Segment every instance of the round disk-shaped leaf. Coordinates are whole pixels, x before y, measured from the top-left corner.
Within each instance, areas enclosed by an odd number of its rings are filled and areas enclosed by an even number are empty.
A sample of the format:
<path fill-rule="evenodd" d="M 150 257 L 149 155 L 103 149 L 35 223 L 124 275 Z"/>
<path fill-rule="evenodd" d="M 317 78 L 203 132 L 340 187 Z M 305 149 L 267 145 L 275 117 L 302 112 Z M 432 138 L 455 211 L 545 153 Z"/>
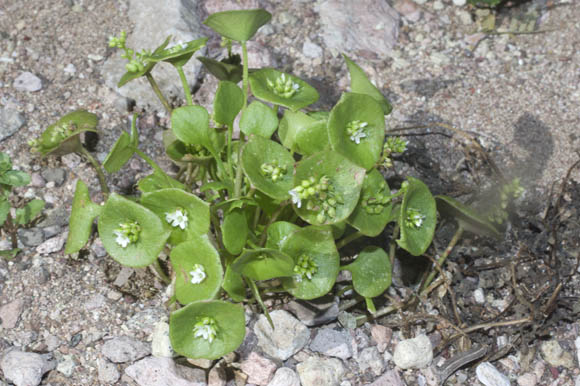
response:
<path fill-rule="evenodd" d="M 275 249 L 257 249 L 246 251 L 233 262 L 232 269 L 241 274 L 253 280 L 268 280 L 273 278 L 293 276 L 294 272 L 293 269 L 295 264 L 293 258 Z"/>
<path fill-rule="evenodd" d="M 327 123 L 325 120 L 321 120 L 306 126 L 296 132 L 296 138 L 297 152 L 304 155 L 309 155 L 328 149 L 329 145 Z"/>
<path fill-rule="evenodd" d="M 223 276 L 223 270 L 219 254 L 205 236 L 192 236 L 190 239 L 178 245 L 172 249 L 170 256 L 171 263 L 176 276 L 175 287 L 175 294 L 178 301 L 182 304 L 187 304 L 196 301 L 213 299 L 221 287 Z"/>
<path fill-rule="evenodd" d="M 399 218 L 400 232 L 400 238 L 397 242 L 399 246 L 415 256 L 422 255 L 427 249 L 432 241 L 436 224 L 436 202 L 428 188 L 422 181 L 412 177 L 408 177 L 408 186 L 402 201 Z"/>
<path fill-rule="evenodd" d="M 223 36 L 236 41 L 244 42 L 252 38 L 259 28 L 271 20 L 272 15 L 263 9 L 252 9 L 248 10 L 237 10 L 218 12 L 210 15 L 203 23 L 218 33 Z"/>
<path fill-rule="evenodd" d="M 85 246 L 91 234 L 94 219 L 100 214 L 102 207 L 92 202 L 89 193 L 88 188 L 84 182 L 78 179 L 76 186 L 69 223 L 69 234 L 66 242 L 65 253 L 68 254 L 76 253 Z"/>
<path fill-rule="evenodd" d="M 368 246 L 361 251 L 355 261 L 342 268 L 351 272 L 353 285 L 356 292 L 364 297 L 371 298 L 381 295 L 391 284 L 391 277 L 392 271 L 389 257 L 383 249 L 375 246 Z"/>
<path fill-rule="evenodd" d="M 362 69 L 353 61 L 345 55 L 343 54 L 345 60 L 350 74 L 351 84 L 351 92 L 369 95 L 375 99 L 381 106 L 385 115 L 391 114 L 392 106 L 379 90 L 371 83 Z"/>
<path fill-rule="evenodd" d="M 245 336 L 245 315 L 243 306 L 223 301 L 214 300 L 209 302 L 203 301 L 194 302 L 172 313 L 170 319 L 170 339 L 172 347 L 176 352 L 189 358 L 217 359 L 234 350 L 242 343 Z M 200 336 L 195 336 L 194 326 L 205 318 L 212 318 L 215 322 L 216 335 L 212 342 Z"/>
<path fill-rule="evenodd" d="M 268 228 L 267 232 L 267 236 L 266 247 L 279 250 L 288 238 L 290 234 L 300 229 L 299 226 L 289 222 L 282 221 L 278 221 L 271 224 Z"/>
<path fill-rule="evenodd" d="M 222 241 L 227 251 L 233 255 L 237 255 L 241 253 L 246 243 L 249 230 L 246 217 L 244 210 L 238 207 L 239 208 L 233 208 L 225 214 L 222 226 Z"/>
<path fill-rule="evenodd" d="M 254 135 L 244 147 L 242 153 L 242 166 L 245 174 L 256 189 L 273 198 L 279 200 L 284 200 L 290 198 L 289 191 L 292 188 L 292 177 L 294 165 L 294 160 L 290 153 L 281 145 L 273 141 Z"/>
<path fill-rule="evenodd" d="M 248 136 L 254 134 L 266 138 L 270 138 L 278 126 L 278 119 L 276 114 L 273 109 L 258 101 L 254 101 L 246 108 L 241 117 L 239 125 L 242 132 Z"/>
<path fill-rule="evenodd" d="M 197 106 L 184 106 L 173 110 L 171 116 L 172 129 L 176 137 L 183 142 L 187 144 L 203 145 L 206 146 L 208 138 L 207 132 L 209 131 L 209 114 L 204 107 L 195 105 Z"/>
<path fill-rule="evenodd" d="M 314 227 L 305 227 L 291 234 L 282 246 L 282 252 L 293 257 L 295 264 L 299 262 L 301 258 L 305 258 L 312 262 L 316 268 L 315 272 L 311 272 L 311 278 L 295 276 L 283 279 L 283 286 L 288 292 L 297 298 L 302 299 L 312 299 L 317 298 L 326 294 L 331 290 L 336 280 L 339 269 L 339 255 L 337 251 L 331 230 Z"/>
<path fill-rule="evenodd" d="M 377 101 L 366 94 L 345 93 L 337 104 L 332 109 L 328 123 L 329 140 L 333 149 L 358 165 L 368 170 L 376 164 L 380 157 L 382 150 L 385 132 L 385 126 L 383 110 Z"/>
<path fill-rule="evenodd" d="M 471 208 L 459 201 L 451 197 L 442 195 L 436 196 L 437 207 L 440 213 L 447 216 L 455 218 L 464 229 L 473 233 L 496 238 L 499 238 L 501 235 L 492 223 L 482 216 L 477 213 Z"/>
<path fill-rule="evenodd" d="M 169 242 L 174 245 L 177 245 L 193 236 L 197 236 L 205 234 L 209 231 L 210 219 L 210 212 L 209 205 L 198 197 L 183 190 L 175 188 L 167 188 L 143 194 L 141 200 L 141 204 L 155 213 L 161 220 L 165 228 L 171 232 Z M 173 220 L 175 214 L 185 216 L 181 224 Z"/>
<path fill-rule="evenodd" d="M 155 62 L 164 61 L 173 64 L 174 66 L 181 67 L 187 63 L 190 60 L 194 53 L 202 48 L 206 45 L 208 38 L 205 37 L 185 43 L 174 45 L 171 47 L 160 50 L 150 57 L 150 60 Z"/>
<path fill-rule="evenodd" d="M 384 178 L 378 170 L 374 169 L 365 176 L 359 202 L 351 215 L 347 220 L 349 224 L 365 235 L 371 237 L 375 237 L 381 233 L 391 218 L 392 202 L 390 198 L 390 189 Z"/>
<path fill-rule="evenodd" d="M 316 182 L 323 177 L 329 178 L 329 188 L 332 192 L 336 201 L 334 217 L 326 216 L 322 222 L 317 218 L 321 212 L 321 208 L 320 201 L 312 200 L 316 204 L 312 209 L 308 209 L 308 202 L 302 202 L 299 208 L 295 203 L 294 208 L 297 214 L 303 219 L 313 225 L 333 224 L 345 220 L 353 211 L 357 204 L 365 174 L 365 170 L 351 162 L 341 155 L 333 151 L 325 151 L 313 155 L 300 161 L 297 166 L 294 178 L 294 187 L 298 186 L 305 180 L 309 180 L 312 176 Z"/>
<path fill-rule="evenodd" d="M 315 88 L 299 78 L 270 68 L 265 68 L 250 74 L 249 80 L 252 92 L 255 97 L 261 100 L 286 107 L 294 111 L 301 109 L 317 101 L 319 97 L 319 95 Z M 277 91 L 275 86 L 277 82 L 288 83 L 288 87 L 294 90 L 285 94 Z"/>
<path fill-rule="evenodd" d="M 156 259 L 163 248 L 170 233 L 163 225 L 160 219 L 155 213 L 144 207 L 113 192 L 108 199 L 99 216 L 98 225 L 99 235 L 107 252 L 118 262 L 124 265 L 132 267 L 143 267 L 149 265 Z M 132 223 L 137 222 L 140 229 L 137 241 L 130 243 L 124 247 L 117 242 L 117 237 L 115 233 L 124 223 Z"/>
<path fill-rule="evenodd" d="M 244 93 L 235 83 L 227 81 L 220 81 L 216 93 L 214 100 L 214 107 L 213 118 L 216 123 L 230 127 L 232 127 L 235 118 L 242 108 L 244 103 Z"/>
<path fill-rule="evenodd" d="M 244 281 L 241 275 L 237 272 L 233 270 L 231 264 L 227 266 L 222 286 L 225 291 L 227 292 L 231 299 L 237 302 L 243 302 L 246 298 L 246 290 Z"/>
<path fill-rule="evenodd" d="M 290 110 L 286 110 L 279 126 L 278 135 L 282 144 L 287 148 L 293 151 L 297 151 L 297 139 L 298 133 L 306 128 L 316 124 L 319 121 L 300 111 L 294 112 Z"/>

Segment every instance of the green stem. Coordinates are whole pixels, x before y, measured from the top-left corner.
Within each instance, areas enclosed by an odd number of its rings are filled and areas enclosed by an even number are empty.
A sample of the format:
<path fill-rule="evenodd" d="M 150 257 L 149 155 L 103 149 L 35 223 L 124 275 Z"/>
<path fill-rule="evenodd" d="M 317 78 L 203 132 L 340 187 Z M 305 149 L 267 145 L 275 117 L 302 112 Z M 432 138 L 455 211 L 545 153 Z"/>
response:
<path fill-rule="evenodd" d="M 172 111 L 172 109 L 169 104 L 165 97 L 163 95 L 157 83 L 154 79 L 150 72 L 146 74 L 146 78 L 148 79 L 149 83 L 153 90 L 156 95 L 165 108 L 169 115 L 171 115 Z"/>
<path fill-rule="evenodd" d="M 375 306 L 372 300 L 372 298 L 365 297 L 365 301 L 366 303 L 367 309 L 370 313 L 374 315 L 377 311 Z"/>
<path fill-rule="evenodd" d="M 232 154 L 233 130 L 233 124 L 227 127 L 227 158 L 228 170 L 230 178 L 234 178 L 233 172 L 233 168 L 232 163 L 233 165 Z"/>
<path fill-rule="evenodd" d="M 390 313 L 398 309 L 398 307 L 392 306 L 388 306 L 382 308 L 378 310 L 369 317 L 368 315 L 361 315 L 357 317 L 356 316 L 357 326 L 360 326 L 367 322 L 370 319 L 376 319 L 380 317 Z"/>
<path fill-rule="evenodd" d="M 244 101 L 243 110 L 245 110 L 249 93 L 248 82 L 248 55 L 246 42 L 245 41 L 241 43 L 242 47 L 243 65 L 243 83 Z"/>
<path fill-rule="evenodd" d="M 250 288 L 254 297 L 254 298 L 258 303 L 262 309 L 268 321 L 272 328 L 273 329 L 275 328 L 272 320 L 270 316 L 267 308 L 263 302 L 263 301 L 260 294 L 255 282 L 252 280 L 245 277 L 244 278 L 244 279 Z"/>
<path fill-rule="evenodd" d="M 437 261 L 438 265 L 442 266 L 449 255 L 461 237 L 464 230 L 462 226 L 459 225 L 453 237 L 449 243 L 443 254 L 441 255 Z M 431 283 L 437 274 L 437 269 L 433 267 L 433 269 L 423 284 L 420 292 L 422 296 L 425 291 Z"/>
<path fill-rule="evenodd" d="M 95 170 L 101 187 L 101 190 L 106 199 L 110 192 L 106 182 L 106 178 L 101 165 L 90 153 L 83 145 L 80 148 L 81 153 L 86 157 L 91 164 Z"/>
<path fill-rule="evenodd" d="M 184 91 L 187 102 L 188 105 L 192 106 L 193 102 L 191 93 L 187 79 L 183 70 L 183 68 L 184 67 L 175 65 L 175 67 L 179 74 Z"/>
<path fill-rule="evenodd" d="M 391 266 L 392 267 L 394 266 L 394 262 L 396 247 L 396 241 L 395 241 L 398 236 L 400 229 L 399 223 L 397 222 L 393 230 L 392 237 L 390 241 L 389 248 L 389 258 Z"/>
<path fill-rule="evenodd" d="M 165 175 L 165 172 L 159 167 L 155 161 L 148 156 L 142 151 L 137 148 L 133 148 L 134 152 L 152 167 L 154 170 L 159 172 Z"/>
<path fill-rule="evenodd" d="M 337 249 L 341 249 L 342 248 L 351 242 L 363 236 L 365 236 L 359 231 L 357 231 L 347 236 L 339 241 L 336 245 Z"/>
<path fill-rule="evenodd" d="M 242 192 L 241 193 L 242 183 L 242 176 L 243 178 L 242 170 L 241 161 L 240 163 L 241 158 L 242 146 L 240 145 L 238 149 L 238 166 L 237 166 L 235 178 L 234 183 L 234 193 L 235 197 L 240 197 Z"/>
<path fill-rule="evenodd" d="M 171 284 L 171 280 L 163 270 L 163 269 L 160 264 L 158 259 L 155 259 L 151 266 L 159 276 L 162 281 L 167 285 Z"/>

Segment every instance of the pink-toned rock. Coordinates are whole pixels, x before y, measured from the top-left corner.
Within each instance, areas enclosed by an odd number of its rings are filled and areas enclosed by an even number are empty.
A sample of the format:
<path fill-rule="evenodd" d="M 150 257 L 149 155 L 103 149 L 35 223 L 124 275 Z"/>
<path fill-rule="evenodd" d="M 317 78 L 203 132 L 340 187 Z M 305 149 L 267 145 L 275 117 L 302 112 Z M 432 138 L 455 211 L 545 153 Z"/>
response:
<path fill-rule="evenodd" d="M 370 386 L 403 386 L 405 385 L 401 379 L 398 372 L 395 370 L 391 370 L 386 372 L 374 381 Z"/>
<path fill-rule="evenodd" d="M 376 343 L 378 351 L 382 353 L 386 350 L 387 347 L 390 342 L 392 335 L 392 331 L 390 328 L 380 325 L 373 325 L 371 328 L 371 332 L 372 340 Z"/>
<path fill-rule="evenodd" d="M 260 8 L 259 0 L 222 0 L 218 1 L 212 0 L 205 0 L 204 4 L 206 11 L 210 14 L 223 11 L 234 10 L 251 9 Z"/>
<path fill-rule="evenodd" d="M 208 377 L 208 386 L 225 386 L 227 383 L 227 376 L 225 368 L 225 362 L 221 361 L 213 367 L 209 372 Z"/>
<path fill-rule="evenodd" d="M 21 299 L 17 299 L 0 307 L 0 319 L 2 328 L 9 329 L 16 327 L 19 318 L 22 312 L 24 303 Z"/>
<path fill-rule="evenodd" d="M 247 359 L 241 363 L 241 370 L 248 375 L 248 383 L 252 383 L 258 385 L 267 385 L 272 378 L 277 366 L 274 362 L 266 358 L 255 352 L 251 352 Z"/>
<path fill-rule="evenodd" d="M 394 7 L 398 12 L 408 20 L 413 23 L 419 21 L 421 17 L 422 13 L 421 9 L 414 1 L 410 0 L 399 0 L 395 2 Z"/>
<path fill-rule="evenodd" d="M 517 382 L 518 386 L 535 386 L 537 383 L 537 379 L 535 374 L 531 373 L 527 373 L 522 375 L 517 378 Z"/>

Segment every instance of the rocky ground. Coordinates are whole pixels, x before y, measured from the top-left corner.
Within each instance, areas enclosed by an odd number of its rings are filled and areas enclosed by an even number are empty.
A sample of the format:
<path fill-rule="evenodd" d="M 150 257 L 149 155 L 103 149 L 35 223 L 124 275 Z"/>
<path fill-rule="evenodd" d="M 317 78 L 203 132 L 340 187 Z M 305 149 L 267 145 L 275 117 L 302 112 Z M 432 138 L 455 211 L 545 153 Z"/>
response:
<path fill-rule="evenodd" d="M 443 369 L 470 347 L 474 359 L 450 376 L 446 384 L 493 385 L 580 385 L 580 325 L 577 320 L 580 279 L 575 261 L 579 252 L 580 167 L 572 170 L 566 184 L 561 186 L 580 149 L 578 102 L 580 98 L 580 3 L 570 0 L 536 0 L 508 6 L 497 12 L 468 6 L 464 0 L 327 1 L 230 0 L 166 1 L 163 8 L 148 0 L 49 0 L 25 1 L 2 0 L 0 10 L 0 150 L 12 155 L 15 166 L 32 174 L 31 186 L 17 190 L 23 199 L 43 198 L 48 204 L 42 221 L 18 233 L 24 252 L 11 261 L 0 259 L 0 385 L 65 385 L 106 384 L 131 385 L 365 385 L 436 385 Z M 322 94 L 318 107 L 331 107 L 349 82 L 341 51 L 357 61 L 391 100 L 395 108 L 388 120 L 389 129 L 408 128 L 409 151 L 394 163 L 398 173 L 415 175 L 427 181 L 433 192 L 472 197 L 494 184 L 485 153 L 506 178 L 520 177 L 527 192 L 512 213 L 502 243 L 467 235 L 455 250 L 445 268 L 453 279 L 412 310 L 402 310 L 353 329 L 348 316 L 361 310 L 345 307 L 349 300 L 329 298 L 315 304 L 271 302 L 276 328 L 273 332 L 258 311 L 249 309 L 246 342 L 234 353 L 218 361 L 187 361 L 171 357 L 166 337 L 165 286 L 148 270 L 122 268 L 109 258 L 98 240 L 75 257 L 62 254 L 76 179 L 88 182 L 95 200 L 100 200 L 96 176 L 81 157 L 74 155 L 43 159 L 29 152 L 26 142 L 62 114 L 82 107 L 99 115 L 100 137 L 93 150 L 102 161 L 121 130 L 127 130 L 129 111 L 141 112 L 140 130 L 144 152 L 162 158 L 160 127 L 167 126 L 167 116 L 143 87 L 115 89 L 119 74 L 115 53 L 106 46 L 108 36 L 127 29 L 134 43 L 154 47 L 169 32 L 184 40 L 210 34 L 200 23 L 210 11 L 263 6 L 275 16 L 249 46 L 251 66 L 274 66 L 308 80 Z M 403 302 L 412 295 L 414 273 L 424 261 L 401 259 L 389 295 L 390 303 Z M 196 102 L 209 107 L 217 81 L 194 64 L 189 70 Z M 150 172 L 144 163 L 134 158 L 123 172 L 107 177 L 115 191 L 129 192 L 136 180 Z M 181 97 L 173 86 L 178 79 L 159 74 L 162 86 L 176 104 Z M 453 232 L 451 223 L 438 230 L 435 246 L 441 251 Z M 219 40 L 214 37 L 207 46 L 210 55 L 219 56 Z M 464 335 L 462 339 L 447 340 L 458 328 Z M 485 150 L 480 152 L 468 138 L 476 138 Z M 9 241 L 2 239 L 0 249 L 5 249 Z M 529 320 L 510 326 L 508 321 Z"/>

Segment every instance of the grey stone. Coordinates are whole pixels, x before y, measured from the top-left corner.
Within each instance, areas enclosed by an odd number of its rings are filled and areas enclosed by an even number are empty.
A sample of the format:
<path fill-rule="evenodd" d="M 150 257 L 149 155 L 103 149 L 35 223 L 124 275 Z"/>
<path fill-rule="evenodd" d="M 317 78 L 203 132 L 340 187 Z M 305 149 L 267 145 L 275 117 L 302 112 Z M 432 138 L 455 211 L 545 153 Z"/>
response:
<path fill-rule="evenodd" d="M 365 57 L 372 56 L 382 59 L 390 53 L 397 41 L 399 29 L 399 14 L 384 0 L 361 0 L 357 1 L 345 0 L 326 0 L 319 3 L 318 9 L 322 29 L 321 33 L 327 47 L 336 52 L 345 52 L 353 54 L 364 53 Z"/>
<path fill-rule="evenodd" d="M 248 375 L 248 382 L 258 385 L 267 385 L 272 378 L 277 368 L 277 364 L 256 352 L 251 352 L 247 359 L 242 362 L 240 367 L 243 372 Z"/>
<path fill-rule="evenodd" d="M 308 326 L 313 326 L 322 325 L 337 319 L 339 312 L 338 299 L 333 296 L 325 296 L 320 298 L 309 301 L 298 300 L 294 300 L 287 304 L 287 309 L 293 314 L 303 323 Z"/>
<path fill-rule="evenodd" d="M 58 236 L 49 239 L 40 244 L 36 249 L 39 254 L 46 255 L 60 251 L 64 247 L 68 234 L 69 233 L 65 233 Z M 44 237 L 48 232 L 43 232 Z"/>
<path fill-rule="evenodd" d="M 208 376 L 208 386 L 226 386 L 227 382 L 226 364 L 225 361 L 220 361 L 209 371 Z"/>
<path fill-rule="evenodd" d="M 483 362 L 476 367 L 476 374 L 477 378 L 483 385 L 488 386 L 510 386 L 510 379 L 496 369 L 491 363 L 487 362 Z"/>
<path fill-rule="evenodd" d="M 61 186 L 64 182 L 66 178 L 66 172 L 64 168 L 47 168 L 42 171 L 41 174 L 44 179 L 49 182 L 54 182 L 55 186 L 57 187 Z"/>
<path fill-rule="evenodd" d="M 172 347 L 169 336 L 169 324 L 164 321 L 159 321 L 156 325 L 154 329 L 152 340 L 152 355 L 158 357 L 166 357 L 170 358 L 176 355 Z"/>
<path fill-rule="evenodd" d="M 390 328 L 380 325 L 373 325 L 371 328 L 371 332 L 372 340 L 376 343 L 378 351 L 382 353 L 385 351 L 391 339 L 392 335 L 392 331 Z"/>
<path fill-rule="evenodd" d="M 18 351 L 20 350 L 11 350 L 4 354 L 0 362 L 0 367 L 6 379 L 18 386 L 35 386 L 40 384 L 43 375 L 47 372 L 54 369 L 57 362 L 53 360 L 51 354 L 40 354 Z"/>
<path fill-rule="evenodd" d="M 54 226 L 44 227 L 42 229 L 45 239 L 49 239 L 61 233 L 62 229 L 61 227 L 57 225 L 52 225 Z"/>
<path fill-rule="evenodd" d="M 393 359 L 396 365 L 402 369 L 417 368 L 423 368 L 430 364 L 433 357 L 431 340 L 425 335 L 420 335 L 412 339 L 409 339 L 399 342 L 395 349 Z"/>
<path fill-rule="evenodd" d="M 338 331 L 328 328 L 324 328 L 319 330 L 317 334 L 310 345 L 310 349 L 315 352 L 319 352 L 327 356 L 331 356 L 346 360 L 352 356 L 353 352 L 351 344 L 351 336 L 345 330 Z"/>
<path fill-rule="evenodd" d="M 1 141 L 9 137 L 18 131 L 24 124 L 26 122 L 23 116 L 15 109 L 6 107 L 2 107 L 0 110 L 0 141 Z"/>
<path fill-rule="evenodd" d="M 10 329 L 16 327 L 21 314 L 23 310 L 24 303 L 21 299 L 17 299 L 0 307 L 0 326 L 5 329 Z"/>
<path fill-rule="evenodd" d="M 76 366 L 76 364 L 72 356 L 73 355 L 63 355 L 56 368 L 56 370 L 62 374 L 67 377 L 71 377 L 73 373 Z"/>
<path fill-rule="evenodd" d="M 172 359 L 168 358 L 147 357 L 126 368 L 125 373 L 135 381 L 139 386 L 205 386 L 205 372 L 200 369 L 192 369 L 180 365 L 176 365 Z"/>
<path fill-rule="evenodd" d="M 309 359 L 297 365 L 297 371 L 303 386 L 339 386 L 345 371 L 343 364 L 340 360 L 333 358 L 324 358 L 310 357 Z"/>
<path fill-rule="evenodd" d="M 173 42 L 181 41 L 185 42 L 202 37 L 200 18 L 197 13 L 198 0 L 168 0 L 161 2 L 154 0 L 130 0 L 128 16 L 135 26 L 132 33 L 127 39 L 127 45 L 139 51 L 143 49 L 153 50 L 163 42 L 167 36 L 172 35 Z M 133 81 L 118 89 L 117 84 L 126 70 L 125 68 L 126 60 L 121 58 L 119 52 L 105 62 L 102 68 L 102 74 L 106 84 L 122 96 L 135 100 L 138 105 L 144 107 L 148 105 L 158 109 L 164 109 L 144 77 Z M 176 97 L 183 98 L 183 92 L 179 75 L 172 66 L 156 65 L 152 72 L 152 74 L 166 98 Z M 193 58 L 183 67 L 190 86 L 194 86 L 201 66 L 200 62 Z M 163 23 L 158 22 L 163 19 Z"/>
<path fill-rule="evenodd" d="M 30 247 L 35 247 L 39 245 L 43 242 L 44 238 L 44 234 L 40 228 L 34 227 L 35 228 L 24 229 L 22 228 L 17 231 L 19 239 L 25 246 Z"/>
<path fill-rule="evenodd" d="M 131 362 L 149 355 L 151 351 L 149 345 L 130 337 L 122 336 L 106 341 L 102 347 L 101 352 L 106 358 L 115 363 Z"/>
<path fill-rule="evenodd" d="M 303 45 L 303 47 L 302 52 L 304 56 L 311 58 L 317 58 L 322 56 L 323 52 L 322 48 L 316 44 L 309 40 L 306 40 Z"/>
<path fill-rule="evenodd" d="M 286 311 L 282 310 L 277 310 L 270 313 L 275 329 L 272 328 L 264 315 L 260 316 L 254 327 L 254 332 L 258 339 L 258 344 L 265 353 L 277 359 L 286 360 L 305 346 L 310 336 L 308 328 Z"/>
<path fill-rule="evenodd" d="M 377 376 L 381 375 L 385 369 L 385 365 L 382 357 L 377 348 L 373 346 L 374 347 L 368 347 L 362 350 L 356 359 L 360 370 L 364 372 L 369 369 Z"/>
<path fill-rule="evenodd" d="M 21 91 L 33 92 L 38 91 L 42 89 L 42 82 L 40 78 L 30 72 L 23 72 L 17 77 L 16 77 L 13 83 L 13 87 L 18 90 Z"/>
<path fill-rule="evenodd" d="M 64 206 L 60 206 L 45 212 L 46 218 L 38 224 L 39 226 L 44 228 L 52 226 L 57 226 L 62 227 L 68 224 L 69 216 L 70 214 Z"/>
<path fill-rule="evenodd" d="M 282 367 L 277 370 L 273 378 L 267 386 L 300 386 L 300 379 L 296 372 L 291 369 L 286 367 Z"/>
<path fill-rule="evenodd" d="M 156 325 L 158 321 L 167 316 L 164 309 L 158 307 L 156 308 L 147 308 L 139 312 L 129 319 L 124 325 L 127 330 L 133 332 L 141 332 L 142 334 L 149 335 L 153 333 Z"/>
<path fill-rule="evenodd" d="M 97 362 L 98 379 L 101 383 L 108 384 L 113 384 L 117 382 L 120 377 L 120 374 L 118 370 L 116 365 L 110 362 L 103 358 L 99 358 Z"/>
<path fill-rule="evenodd" d="M 391 370 L 386 372 L 374 381 L 370 386 L 405 386 L 405 383 L 401 379 L 399 373 L 395 370 Z"/>

